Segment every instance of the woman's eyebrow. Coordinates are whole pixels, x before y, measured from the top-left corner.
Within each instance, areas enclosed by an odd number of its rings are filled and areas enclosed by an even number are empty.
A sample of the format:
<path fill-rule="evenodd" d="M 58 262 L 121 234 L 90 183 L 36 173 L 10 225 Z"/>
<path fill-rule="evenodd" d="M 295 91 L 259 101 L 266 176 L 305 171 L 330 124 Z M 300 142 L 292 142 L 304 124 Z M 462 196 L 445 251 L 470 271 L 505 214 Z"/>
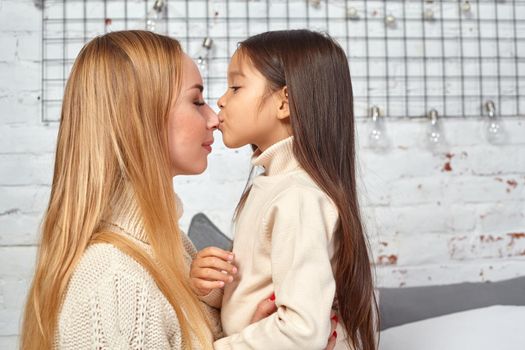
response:
<path fill-rule="evenodd" d="M 199 89 L 200 92 L 203 92 L 203 85 L 199 84 L 196 84 L 194 85 L 189 88 L 188 89 L 188 90 L 195 89 L 195 88 Z"/>

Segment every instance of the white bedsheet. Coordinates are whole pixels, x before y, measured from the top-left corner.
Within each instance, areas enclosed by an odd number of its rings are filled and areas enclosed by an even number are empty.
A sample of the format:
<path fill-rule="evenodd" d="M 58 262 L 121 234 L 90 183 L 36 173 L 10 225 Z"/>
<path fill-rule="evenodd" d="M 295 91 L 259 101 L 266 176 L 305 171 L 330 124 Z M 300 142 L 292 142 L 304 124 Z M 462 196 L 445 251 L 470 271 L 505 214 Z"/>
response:
<path fill-rule="evenodd" d="M 525 350 L 525 306 L 502 306 L 498 305 L 451 314 L 407 324 L 387 329 L 381 333 L 379 350 Z"/>

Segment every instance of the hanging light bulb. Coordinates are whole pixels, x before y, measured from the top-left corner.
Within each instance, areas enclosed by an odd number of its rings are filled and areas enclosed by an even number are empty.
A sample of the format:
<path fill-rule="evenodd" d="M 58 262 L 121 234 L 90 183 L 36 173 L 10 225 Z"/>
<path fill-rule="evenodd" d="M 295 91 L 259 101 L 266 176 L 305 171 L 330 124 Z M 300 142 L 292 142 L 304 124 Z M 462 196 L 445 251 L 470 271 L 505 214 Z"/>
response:
<path fill-rule="evenodd" d="M 371 129 L 369 135 L 369 146 L 377 151 L 388 151 L 390 144 L 386 131 L 384 121 L 384 117 L 381 115 L 379 107 L 374 106 L 370 108 L 370 117 L 372 122 Z"/>
<path fill-rule="evenodd" d="M 319 8 L 321 4 L 321 1 L 319 0 L 310 0 L 310 4 L 315 8 Z"/>
<path fill-rule="evenodd" d="M 502 144 L 505 140 L 505 133 L 500 120 L 496 113 L 496 109 L 495 105 L 493 101 L 490 100 L 485 103 L 485 109 L 487 113 L 488 117 L 486 128 L 486 136 L 488 141 L 493 144 Z"/>
<path fill-rule="evenodd" d="M 347 10 L 347 14 L 346 14 L 348 19 L 353 20 L 357 20 L 359 19 L 359 15 L 358 10 L 354 7 L 349 7 Z"/>
<path fill-rule="evenodd" d="M 202 44 L 200 48 L 194 56 L 194 60 L 195 59 L 202 76 L 206 78 L 208 76 L 209 64 L 210 55 L 213 45 L 213 40 L 208 37 L 203 39 Z"/>
<path fill-rule="evenodd" d="M 386 26 L 391 28 L 394 29 L 397 27 L 397 20 L 395 16 L 393 15 L 387 15 L 384 20 Z"/>
<path fill-rule="evenodd" d="M 470 1 L 463 1 L 461 8 L 464 13 L 467 14 L 465 13 L 470 13 L 471 9 L 471 6 Z"/>
<path fill-rule="evenodd" d="M 429 120 L 429 124 L 427 128 L 427 144 L 430 149 L 435 151 L 439 151 L 444 146 L 445 142 L 443 133 L 440 122 L 438 113 L 436 109 L 432 109 L 428 112 L 427 116 Z"/>
<path fill-rule="evenodd" d="M 435 18 L 435 14 L 433 9 L 431 8 L 426 8 L 423 13 L 423 16 L 425 20 L 429 21 L 433 21 Z"/>
<path fill-rule="evenodd" d="M 163 14 L 164 14 L 165 6 L 166 5 L 164 0 L 155 0 L 153 7 L 151 8 L 146 17 L 146 26 L 147 30 L 152 31 L 156 31 L 159 20 L 162 20 Z"/>

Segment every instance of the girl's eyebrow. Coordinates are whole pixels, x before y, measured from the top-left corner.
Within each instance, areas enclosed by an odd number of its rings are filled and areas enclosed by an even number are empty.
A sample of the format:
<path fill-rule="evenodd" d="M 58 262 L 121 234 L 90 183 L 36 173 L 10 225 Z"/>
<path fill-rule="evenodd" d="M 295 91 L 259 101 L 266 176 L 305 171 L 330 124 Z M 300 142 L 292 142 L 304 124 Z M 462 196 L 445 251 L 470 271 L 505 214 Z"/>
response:
<path fill-rule="evenodd" d="M 242 77 L 246 77 L 245 76 L 241 71 L 232 71 L 228 73 L 230 74 L 229 75 L 232 77 L 237 75 Z"/>

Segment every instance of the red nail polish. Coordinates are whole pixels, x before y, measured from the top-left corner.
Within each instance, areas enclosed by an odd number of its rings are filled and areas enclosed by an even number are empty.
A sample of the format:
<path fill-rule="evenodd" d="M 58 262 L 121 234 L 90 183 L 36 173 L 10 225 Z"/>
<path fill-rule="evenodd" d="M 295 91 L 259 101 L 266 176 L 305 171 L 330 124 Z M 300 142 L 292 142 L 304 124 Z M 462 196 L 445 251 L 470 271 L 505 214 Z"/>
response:
<path fill-rule="evenodd" d="M 334 329 L 334 331 L 332 335 L 333 337 L 337 338 L 337 333 Z"/>
<path fill-rule="evenodd" d="M 269 299 L 272 301 L 276 300 L 275 299 L 275 294 L 273 293 L 270 297 Z"/>
<path fill-rule="evenodd" d="M 330 319 L 333 320 L 337 323 L 338 323 L 338 319 L 337 315 L 335 315 Z"/>

